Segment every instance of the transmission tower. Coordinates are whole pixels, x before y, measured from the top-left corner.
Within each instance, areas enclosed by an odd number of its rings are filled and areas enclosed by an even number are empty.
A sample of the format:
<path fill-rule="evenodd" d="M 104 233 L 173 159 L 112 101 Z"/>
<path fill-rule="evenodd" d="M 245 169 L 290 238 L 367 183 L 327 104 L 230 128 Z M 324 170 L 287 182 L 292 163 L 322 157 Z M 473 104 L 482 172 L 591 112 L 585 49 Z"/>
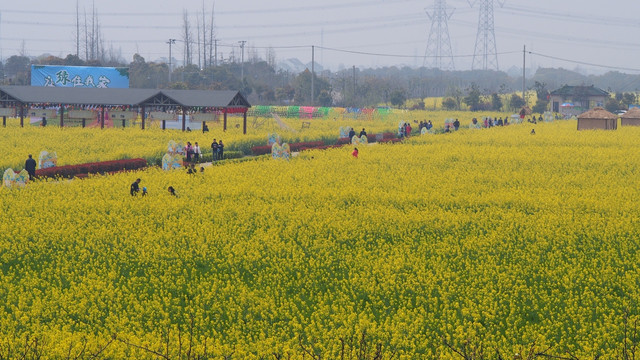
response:
<path fill-rule="evenodd" d="M 495 37 L 494 24 L 494 0 L 468 0 L 471 7 L 479 2 L 479 15 L 478 28 L 475 46 L 472 66 L 472 70 L 479 69 L 485 70 L 492 69 L 499 70 Z M 505 3 L 498 0 L 498 5 L 503 6 Z"/>
<path fill-rule="evenodd" d="M 434 4 L 431 13 L 426 8 L 425 10 L 431 21 L 431 26 L 424 58 L 423 66 L 429 65 L 442 70 L 454 70 L 454 66 L 447 20 L 453 15 L 453 9 L 449 12 L 446 4 L 446 0 L 434 0 Z"/>

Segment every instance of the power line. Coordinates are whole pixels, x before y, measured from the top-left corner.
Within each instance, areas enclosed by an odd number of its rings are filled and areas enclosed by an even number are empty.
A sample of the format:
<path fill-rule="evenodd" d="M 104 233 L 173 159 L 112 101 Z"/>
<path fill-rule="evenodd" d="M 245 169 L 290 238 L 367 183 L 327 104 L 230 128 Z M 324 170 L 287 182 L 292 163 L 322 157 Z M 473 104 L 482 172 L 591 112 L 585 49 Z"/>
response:
<path fill-rule="evenodd" d="M 362 55 L 377 56 L 386 57 L 409 58 L 416 58 L 420 59 L 425 58 L 431 58 L 431 56 L 425 56 L 409 55 L 397 54 L 379 53 L 365 52 L 350 50 L 338 49 L 334 48 L 315 46 L 318 48 L 326 50 L 338 52 L 355 54 Z M 508 54 L 521 53 L 521 51 L 511 51 L 509 52 L 505 52 L 493 54 L 490 55 L 504 55 Z M 473 54 L 469 54 L 467 55 L 451 55 L 452 57 L 457 58 L 464 58 L 473 57 Z"/>
<path fill-rule="evenodd" d="M 326 4 L 314 6 L 283 7 L 277 8 L 249 9 L 225 11 L 216 11 L 216 15 L 235 15 L 260 14 L 294 12 L 306 12 L 324 10 L 341 9 L 355 7 L 368 7 L 385 5 L 390 3 L 383 1 L 360 1 L 356 2 L 328 5 Z M 146 17 L 153 16 L 182 16 L 182 13 L 166 12 L 104 12 L 100 12 L 98 16 L 142 16 Z M 21 10 L 2 10 L 6 13 L 25 14 L 65 15 L 75 15 L 75 12 L 55 11 Z M 392 4 L 416 2 L 423 0 L 395 0 Z M 196 12 L 198 15 L 202 12 Z"/>
<path fill-rule="evenodd" d="M 539 53 L 530 51 L 527 53 L 531 54 L 546 58 L 562 61 L 578 64 L 597 67 L 610 69 L 615 70 L 622 70 L 629 71 L 640 72 L 640 68 L 632 68 L 612 66 L 598 64 L 587 62 L 576 60 L 572 60 L 558 57 Z"/>
<path fill-rule="evenodd" d="M 564 23 L 582 23 L 595 24 L 593 23 L 608 25 L 626 27 L 640 27 L 640 22 L 635 18 L 611 17 L 604 17 L 600 15 L 590 15 L 577 13 L 573 12 L 569 15 L 562 13 L 554 12 L 532 7 L 520 6 L 511 6 L 507 5 L 503 7 L 504 12 L 509 12 L 513 14 L 521 14 L 530 17 L 533 15 L 539 15 L 544 16 L 545 20 L 554 19 L 562 21 Z"/>
<path fill-rule="evenodd" d="M 217 25 L 217 29 L 256 29 L 279 28 L 290 28 L 337 25 L 345 24 L 345 20 L 330 20 L 332 21 L 305 22 L 282 24 L 259 24 L 235 25 L 223 26 Z M 366 23 L 376 22 L 378 24 L 386 22 L 404 21 L 408 19 L 419 19 L 422 17 L 412 12 L 393 16 L 383 16 L 359 18 L 349 20 L 349 24 Z M 102 25 L 101 23 L 100 28 L 105 29 L 152 29 L 181 30 L 184 26 L 172 25 Z M 5 21 L 6 24 L 35 26 L 62 27 L 73 28 L 77 25 L 65 22 L 61 23 L 30 21 Z"/>

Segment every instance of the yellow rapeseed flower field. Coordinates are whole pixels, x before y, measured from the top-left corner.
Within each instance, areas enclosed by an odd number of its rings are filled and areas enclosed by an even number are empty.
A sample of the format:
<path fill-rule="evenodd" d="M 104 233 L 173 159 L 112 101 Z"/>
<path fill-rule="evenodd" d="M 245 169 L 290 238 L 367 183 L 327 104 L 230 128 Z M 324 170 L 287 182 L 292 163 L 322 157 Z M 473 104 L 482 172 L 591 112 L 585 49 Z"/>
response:
<path fill-rule="evenodd" d="M 21 169 L 28 154 L 33 154 L 36 159 L 42 150 L 58 153 L 58 165 L 65 165 L 130 158 L 144 158 L 153 163 L 152 159 L 161 159 L 170 140 L 198 142 L 203 151 L 207 151 L 213 139 L 225 141 L 225 151 L 239 151 L 247 154 L 251 154 L 251 147 L 266 145 L 269 133 L 278 133 L 284 141 L 290 143 L 319 140 L 335 143 L 340 133 L 340 127 L 350 126 L 359 131 L 364 128 L 370 133 L 397 132 L 398 124 L 401 120 L 411 122 L 417 130 L 417 122 L 424 120 L 431 120 L 436 128 L 442 127 L 446 118 L 459 118 L 464 125 L 470 123 L 470 112 L 418 111 L 411 112 L 396 110 L 391 114 L 373 121 L 362 118 L 352 118 L 347 114 L 335 118 L 315 119 L 281 119 L 290 129 L 281 129 L 273 118 L 251 117 L 247 119 L 247 135 L 242 135 L 242 118 L 229 116 L 227 131 L 223 131 L 222 123 L 210 123 L 210 132 L 204 133 L 200 131 L 184 132 L 176 130 L 161 130 L 157 123 L 149 125 L 147 129 L 141 130 L 138 123 L 135 127 L 106 129 L 70 127 L 60 128 L 55 126 L 39 127 L 27 126 L 19 128 L 19 119 L 9 119 L 7 128 L 0 128 L 0 169 L 11 167 L 17 170 Z M 310 128 L 302 128 L 302 122 L 311 122 Z M 506 116 L 507 114 L 490 114 L 494 116 Z"/>
<path fill-rule="evenodd" d="M 74 358 L 226 358 L 249 359 L 276 358 L 354 359 L 360 356 L 408 359 L 458 357 L 452 349 L 508 358 L 533 350 L 555 356 L 616 357 L 625 349 L 625 318 L 630 328 L 638 318 L 640 266 L 640 148 L 640 128 L 621 128 L 616 131 L 575 131 L 575 120 L 536 125 L 536 136 L 527 125 L 414 137 L 403 144 L 360 146 L 359 159 L 351 156 L 352 147 L 304 152 L 288 161 L 265 159 L 209 167 L 195 176 L 182 171 L 147 170 L 78 180 L 33 182 L 23 189 L 0 189 L 0 358 L 29 358 L 40 352 L 43 359 Z M 145 197 L 129 195 L 129 186 L 138 176 L 149 193 Z M 168 139 L 163 133 L 149 131 L 142 144 L 129 144 L 138 151 L 149 145 L 151 133 L 160 143 Z M 76 130 L 29 129 L 44 137 Z M 117 141 L 116 130 L 98 132 L 100 141 Z M 77 151 L 73 162 L 91 157 L 84 152 Z M 167 186 L 174 186 L 177 196 L 168 195 Z M 113 152 L 128 146 L 113 143 Z"/>

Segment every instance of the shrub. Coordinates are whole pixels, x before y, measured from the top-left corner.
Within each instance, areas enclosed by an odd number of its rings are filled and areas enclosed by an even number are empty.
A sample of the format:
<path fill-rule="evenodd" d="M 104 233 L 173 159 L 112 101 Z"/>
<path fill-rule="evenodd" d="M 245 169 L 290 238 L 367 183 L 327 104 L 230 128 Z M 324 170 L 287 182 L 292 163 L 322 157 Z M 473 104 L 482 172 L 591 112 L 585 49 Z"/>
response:
<path fill-rule="evenodd" d="M 147 167 L 147 160 L 140 158 L 135 159 L 127 159 L 102 162 L 90 163 L 73 165 L 69 165 L 36 170 L 36 177 L 61 177 L 68 178 L 83 174 L 101 174 L 126 170 L 135 170 Z"/>

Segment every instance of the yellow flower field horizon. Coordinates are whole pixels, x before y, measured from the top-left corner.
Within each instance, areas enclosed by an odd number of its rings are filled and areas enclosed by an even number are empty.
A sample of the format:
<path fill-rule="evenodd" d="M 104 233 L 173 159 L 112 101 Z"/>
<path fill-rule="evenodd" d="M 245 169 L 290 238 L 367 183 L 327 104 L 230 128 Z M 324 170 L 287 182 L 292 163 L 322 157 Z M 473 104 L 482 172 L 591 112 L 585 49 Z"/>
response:
<path fill-rule="evenodd" d="M 499 352 L 504 359 L 533 350 L 556 356 L 616 358 L 625 349 L 625 318 L 630 327 L 638 320 L 640 265 L 640 173 L 639 128 L 626 127 L 613 131 L 575 131 L 575 120 L 412 137 L 403 144 L 373 144 L 361 146 L 358 159 L 351 157 L 351 147 L 303 152 L 289 161 L 265 159 L 207 167 L 202 174 L 191 175 L 181 170 L 165 172 L 157 168 L 80 180 L 32 182 L 22 189 L 0 189 L 0 355 L 9 358 L 34 355 L 33 342 L 36 338 L 43 359 L 74 357 L 87 358 L 312 358 L 354 358 L 359 354 L 406 359 L 459 357 L 446 344 L 458 350 L 482 347 L 486 357 Z M 129 186 L 138 176 L 149 193 L 145 197 L 129 195 Z M 178 197 L 168 195 L 167 186 L 175 187 Z"/>

